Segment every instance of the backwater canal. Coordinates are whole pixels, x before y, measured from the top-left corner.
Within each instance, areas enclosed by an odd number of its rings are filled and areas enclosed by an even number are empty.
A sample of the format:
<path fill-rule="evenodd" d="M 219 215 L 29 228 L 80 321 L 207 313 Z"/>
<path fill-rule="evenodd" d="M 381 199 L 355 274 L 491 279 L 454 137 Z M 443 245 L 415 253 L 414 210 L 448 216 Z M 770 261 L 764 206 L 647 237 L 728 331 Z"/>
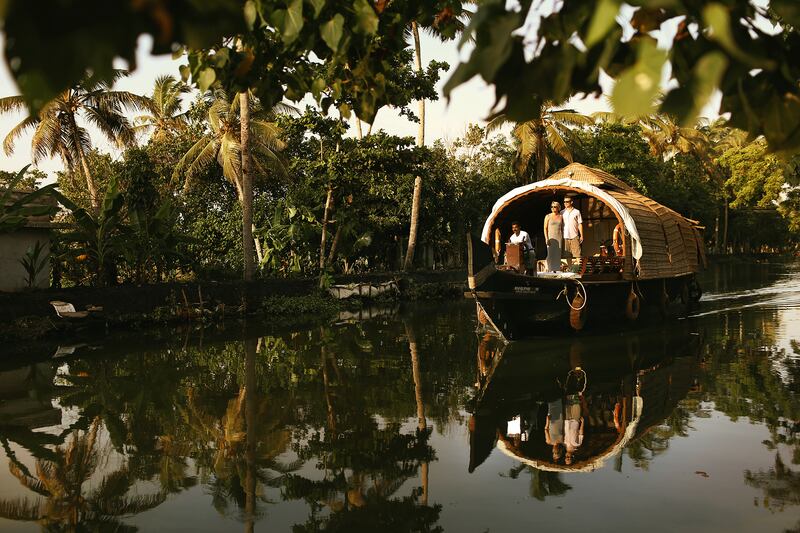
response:
<path fill-rule="evenodd" d="M 475 332 L 474 303 L 464 302 L 375 310 L 373 318 L 289 331 L 254 325 L 117 334 L 50 353 L 30 353 L 31 364 L 0 369 L 0 531 L 525 531 L 797 531 L 800 519 L 800 262 L 719 264 L 703 275 L 704 301 L 688 318 L 568 337 L 544 337 L 505 345 Z"/>

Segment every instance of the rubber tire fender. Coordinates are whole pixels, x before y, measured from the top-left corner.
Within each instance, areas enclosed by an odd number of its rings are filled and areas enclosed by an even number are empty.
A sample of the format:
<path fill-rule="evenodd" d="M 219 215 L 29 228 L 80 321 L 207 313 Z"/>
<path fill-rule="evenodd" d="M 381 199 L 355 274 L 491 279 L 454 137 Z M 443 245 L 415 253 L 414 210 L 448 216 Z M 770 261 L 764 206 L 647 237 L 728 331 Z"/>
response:
<path fill-rule="evenodd" d="M 576 309 L 570 308 L 569 317 L 570 326 L 575 331 L 581 331 L 585 325 L 587 316 L 587 309 L 584 305 L 584 296 L 578 293 L 574 297 L 572 301 L 572 307 L 584 307 L 581 309 Z"/>
<path fill-rule="evenodd" d="M 640 313 L 641 307 L 640 300 L 639 296 L 634 292 L 636 291 L 631 290 L 626 301 L 625 315 L 628 320 L 634 321 L 638 319 Z"/>

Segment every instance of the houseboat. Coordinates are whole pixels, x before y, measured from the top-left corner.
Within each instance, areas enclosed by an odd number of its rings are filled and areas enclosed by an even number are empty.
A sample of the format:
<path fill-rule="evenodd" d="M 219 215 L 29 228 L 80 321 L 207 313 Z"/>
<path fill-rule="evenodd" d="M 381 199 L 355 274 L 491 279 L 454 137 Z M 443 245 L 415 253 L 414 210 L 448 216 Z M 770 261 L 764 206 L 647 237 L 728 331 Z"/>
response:
<path fill-rule="evenodd" d="M 479 239 L 471 234 L 468 238 L 468 296 L 475 299 L 479 320 L 510 340 L 534 332 L 537 325 L 560 321 L 577 330 L 583 329 L 589 319 L 599 318 L 637 320 L 643 309 L 650 308 L 666 314 L 678 302 L 686 306 L 700 299 L 701 291 L 695 275 L 707 266 L 701 225 L 639 193 L 623 181 L 603 171 L 573 162 L 544 180 L 513 189 L 497 200 L 484 225 Z M 557 269 L 548 268 L 543 222 L 554 201 L 563 206 L 567 196 L 582 216 L 583 231 L 581 257 L 561 259 Z M 525 263 L 520 244 L 509 243 L 515 221 L 529 234 L 535 249 L 535 263 Z M 618 232 L 618 254 L 611 243 L 615 228 Z"/>

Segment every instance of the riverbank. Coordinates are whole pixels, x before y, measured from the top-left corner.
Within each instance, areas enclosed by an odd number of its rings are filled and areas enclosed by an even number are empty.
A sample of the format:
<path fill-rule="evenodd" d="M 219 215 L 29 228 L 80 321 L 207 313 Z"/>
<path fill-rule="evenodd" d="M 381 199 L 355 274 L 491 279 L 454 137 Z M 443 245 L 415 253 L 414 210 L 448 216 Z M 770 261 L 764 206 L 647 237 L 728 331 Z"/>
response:
<path fill-rule="evenodd" d="M 69 338 L 86 332 L 112 330 L 128 330 L 173 323 L 204 324 L 255 316 L 284 325 L 302 324 L 311 321 L 322 322 L 336 318 L 340 312 L 356 313 L 367 304 L 364 298 L 337 300 L 318 288 L 318 279 L 270 279 L 250 282 L 214 282 L 176 283 L 137 286 L 125 285 L 103 288 L 82 287 L 40 290 L 17 293 L 0 293 L 0 341 L 24 342 L 48 338 Z M 466 275 L 462 270 L 417 272 L 406 274 L 376 274 L 336 277 L 335 284 L 366 283 L 374 284 L 396 280 L 399 294 L 379 296 L 376 300 L 390 302 L 440 300 L 450 300 L 462 297 Z M 101 307 L 103 311 L 84 318 L 58 318 L 50 301 L 70 302 L 78 310 Z"/>

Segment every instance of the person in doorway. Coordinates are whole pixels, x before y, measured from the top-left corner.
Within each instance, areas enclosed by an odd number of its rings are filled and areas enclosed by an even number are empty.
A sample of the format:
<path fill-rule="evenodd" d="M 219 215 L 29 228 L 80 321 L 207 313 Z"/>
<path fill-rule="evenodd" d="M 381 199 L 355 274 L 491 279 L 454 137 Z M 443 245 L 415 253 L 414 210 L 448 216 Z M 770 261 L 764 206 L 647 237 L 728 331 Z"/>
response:
<path fill-rule="evenodd" d="M 581 258 L 581 246 L 583 242 L 583 230 L 582 219 L 580 211 L 573 206 L 574 198 L 569 196 L 564 199 L 565 208 L 561 213 L 563 220 L 564 254 L 569 260 L 570 266 L 572 263 L 572 258 Z"/>
<path fill-rule="evenodd" d="M 544 429 L 545 442 L 552 447 L 552 454 L 553 462 L 558 462 L 560 458 L 564 455 L 564 416 L 562 398 L 560 397 L 548 403 L 548 411 Z"/>
<path fill-rule="evenodd" d="M 561 259 L 562 241 L 564 230 L 564 220 L 561 214 L 561 206 L 557 201 L 553 201 L 550 208 L 551 212 L 546 215 L 544 219 L 544 235 L 547 248 L 547 270 L 553 272 L 560 271 L 561 265 Z"/>
<path fill-rule="evenodd" d="M 564 441 L 566 450 L 565 457 L 565 464 L 570 465 L 574 459 L 574 455 L 583 442 L 584 431 L 583 400 L 582 394 L 572 394 L 566 396 L 565 408 L 564 431 Z"/>
<path fill-rule="evenodd" d="M 513 244 L 519 244 L 522 248 L 525 267 L 526 271 L 534 269 L 535 255 L 534 247 L 528 233 L 522 230 L 519 222 L 515 221 L 511 225 L 512 233 L 508 241 Z"/>

